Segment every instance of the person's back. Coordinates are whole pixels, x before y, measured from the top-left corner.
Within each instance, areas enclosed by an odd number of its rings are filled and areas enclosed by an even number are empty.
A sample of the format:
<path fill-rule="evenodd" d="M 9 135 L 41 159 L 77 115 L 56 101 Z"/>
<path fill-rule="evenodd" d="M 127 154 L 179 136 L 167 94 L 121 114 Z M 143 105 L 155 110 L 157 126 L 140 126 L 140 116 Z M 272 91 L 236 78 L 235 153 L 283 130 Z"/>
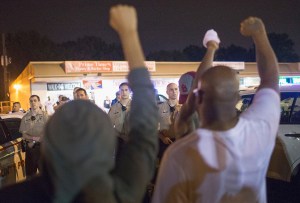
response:
<path fill-rule="evenodd" d="M 238 92 L 239 83 L 235 72 L 227 67 L 221 66 L 204 68 L 199 78 L 201 82 L 195 91 L 190 104 L 195 105 L 189 109 L 196 109 L 201 119 L 201 128 L 190 135 L 180 140 L 168 149 L 163 159 L 153 200 L 154 203 L 165 202 L 211 202 L 266 202 L 266 187 L 265 178 L 268 165 L 274 145 L 279 122 L 280 113 L 279 108 L 280 101 L 278 91 L 278 66 L 276 58 L 267 38 L 263 23 L 257 18 L 250 18 L 241 23 L 241 33 L 246 36 L 252 36 L 256 46 L 258 67 L 261 79 L 261 84 L 250 107 L 238 117 L 235 107 L 239 97 Z M 207 54 L 211 57 L 218 46 L 215 42 L 208 42 Z M 188 110 L 189 114 L 193 114 L 193 110 Z"/>
<path fill-rule="evenodd" d="M 249 113 L 242 114 L 236 126 L 226 131 L 213 131 L 201 128 L 190 135 L 177 142 L 166 152 L 162 163 L 162 167 L 168 167 L 168 177 L 165 183 L 173 185 L 171 190 L 173 194 L 179 193 L 182 189 L 187 192 L 183 199 L 177 199 L 178 197 L 171 194 L 167 195 L 167 200 L 161 202 L 260 202 L 265 202 L 266 193 L 265 176 L 269 161 L 275 142 L 274 135 L 276 134 L 277 126 L 271 124 L 278 122 L 279 115 L 277 111 L 273 111 L 272 108 L 276 108 L 276 101 L 270 105 L 270 103 L 265 103 L 269 106 L 269 110 L 260 109 L 260 113 L 268 112 L 272 119 L 267 121 L 257 116 L 252 118 Z M 162 193 L 168 190 L 164 191 L 164 186 L 160 186 L 163 188 L 156 188 Z M 255 104 L 249 108 L 250 111 L 255 108 Z M 174 164 L 176 167 L 175 171 L 170 168 L 174 169 Z"/>

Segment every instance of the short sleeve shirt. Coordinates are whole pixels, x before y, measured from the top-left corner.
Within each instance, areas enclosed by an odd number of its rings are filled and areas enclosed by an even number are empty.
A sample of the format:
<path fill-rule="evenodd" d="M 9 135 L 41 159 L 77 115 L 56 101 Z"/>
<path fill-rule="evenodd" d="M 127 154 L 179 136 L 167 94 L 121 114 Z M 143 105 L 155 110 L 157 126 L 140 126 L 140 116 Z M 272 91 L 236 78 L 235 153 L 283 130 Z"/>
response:
<path fill-rule="evenodd" d="M 21 122 L 19 130 L 21 133 L 25 133 L 29 135 L 29 136 L 38 137 L 42 137 L 43 135 L 44 127 L 47 121 L 48 117 L 46 113 L 41 110 L 34 116 L 33 116 L 31 111 L 27 111 L 29 112 L 25 114 L 22 119 Z"/>
<path fill-rule="evenodd" d="M 172 109 L 172 106 L 171 108 L 167 101 L 158 105 L 159 110 L 159 130 L 166 130 L 169 137 L 171 138 L 175 138 L 174 124 L 176 116 L 177 116 L 180 110 L 181 106 L 180 104 L 175 105 Z"/>
<path fill-rule="evenodd" d="M 166 203 L 209 202 L 258 202 L 262 203 L 266 202 L 266 174 L 271 155 L 274 147 L 280 118 L 280 99 L 278 93 L 271 89 L 263 88 L 257 92 L 251 105 L 246 111 L 242 113 L 236 126 L 226 131 L 214 131 L 207 129 L 201 128 L 190 135 L 177 141 L 168 148 L 163 158 L 159 173 L 153 198 L 153 202 L 157 203 L 162 202 Z"/>
<path fill-rule="evenodd" d="M 128 123 L 129 117 L 130 108 L 131 100 L 126 106 L 126 110 L 122 109 L 122 104 L 119 102 L 118 102 L 111 106 L 111 107 L 108 114 L 113 125 L 116 131 L 118 136 L 122 138 L 124 141 L 128 140 L 129 127 Z"/>

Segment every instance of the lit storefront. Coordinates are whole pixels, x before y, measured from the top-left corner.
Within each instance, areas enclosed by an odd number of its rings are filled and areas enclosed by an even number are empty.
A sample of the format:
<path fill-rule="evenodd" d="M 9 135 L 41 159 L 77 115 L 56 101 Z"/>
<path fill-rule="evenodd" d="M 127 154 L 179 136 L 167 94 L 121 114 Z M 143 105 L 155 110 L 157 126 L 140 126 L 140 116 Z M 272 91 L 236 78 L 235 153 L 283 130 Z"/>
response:
<path fill-rule="evenodd" d="M 82 87 L 87 90 L 90 99 L 94 101 L 98 106 L 103 107 L 105 98 L 109 98 L 111 100 L 115 98 L 115 94 L 118 89 L 119 84 L 126 81 L 126 77 L 128 73 L 128 63 L 124 61 L 62 61 L 58 62 L 30 62 L 19 76 L 10 86 L 10 101 L 20 101 L 24 109 L 30 108 L 28 99 L 30 95 L 35 94 L 40 96 L 42 105 L 50 98 L 51 102 L 55 103 L 59 95 L 63 95 L 73 100 L 73 91 L 74 87 Z M 151 75 L 153 83 L 159 94 L 167 95 L 165 92 L 167 84 L 171 82 L 178 83 L 179 76 L 188 71 L 195 71 L 200 62 L 161 62 L 147 61 L 146 65 Z M 259 85 L 259 80 L 256 65 L 256 63 L 232 62 L 214 62 L 214 65 L 226 65 L 232 67 L 238 71 L 240 76 L 240 82 L 241 88 Z M 300 82 L 300 67 L 299 63 L 288 63 L 284 64 L 280 64 L 280 74 L 282 77 L 280 81 L 283 83 L 284 76 L 286 81 L 293 81 Z M 290 80 L 285 78 L 296 78 Z"/>

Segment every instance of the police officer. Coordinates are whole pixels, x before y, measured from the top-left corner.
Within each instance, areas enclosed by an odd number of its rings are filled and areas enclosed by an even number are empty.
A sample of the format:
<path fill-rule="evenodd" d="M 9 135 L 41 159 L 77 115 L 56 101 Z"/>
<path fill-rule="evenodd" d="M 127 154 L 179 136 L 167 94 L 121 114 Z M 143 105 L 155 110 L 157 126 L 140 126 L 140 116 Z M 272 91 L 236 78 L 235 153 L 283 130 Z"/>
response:
<path fill-rule="evenodd" d="M 39 95 L 31 95 L 29 99 L 30 103 L 30 109 L 24 116 L 21 121 L 20 128 L 19 130 L 22 134 L 23 139 L 26 143 L 25 163 L 26 177 L 32 176 L 36 174 L 39 167 L 40 151 L 40 144 L 42 140 L 43 134 L 43 129 L 46 122 L 48 118 L 47 113 L 42 111 L 40 101 Z"/>
<path fill-rule="evenodd" d="M 118 157 L 128 140 L 128 135 L 129 131 L 128 126 L 129 112 L 130 110 L 131 100 L 130 96 L 131 90 L 128 83 L 124 82 L 119 85 L 120 101 L 119 101 L 113 105 L 111 107 L 108 114 L 117 134 L 117 140 L 118 140 L 116 152 L 116 158 L 119 158 Z"/>
<path fill-rule="evenodd" d="M 175 141 L 175 136 L 174 125 L 175 119 L 178 114 L 180 110 L 181 106 L 178 102 L 178 88 L 177 84 L 173 83 L 169 83 L 166 88 L 166 92 L 168 96 L 168 100 L 158 105 L 159 119 L 159 132 L 158 132 L 160 147 L 158 157 L 160 160 L 162 156 L 167 147 Z"/>

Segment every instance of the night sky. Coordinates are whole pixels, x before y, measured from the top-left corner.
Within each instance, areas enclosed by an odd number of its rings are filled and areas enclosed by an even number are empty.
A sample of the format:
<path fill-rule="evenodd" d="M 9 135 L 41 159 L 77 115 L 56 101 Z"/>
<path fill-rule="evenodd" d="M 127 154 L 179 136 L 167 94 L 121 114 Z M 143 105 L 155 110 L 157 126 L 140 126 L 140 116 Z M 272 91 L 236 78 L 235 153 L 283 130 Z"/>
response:
<path fill-rule="evenodd" d="M 250 1 L 224 0 L 160 0 L 147 1 L 143 0 L 128 1 L 74 0 L 1 0 L 0 11 L 0 32 L 7 32 L 36 30 L 56 42 L 62 42 L 89 35 L 100 37 L 107 42 L 118 42 L 118 38 L 112 29 L 108 26 L 108 13 L 110 6 L 119 2 L 126 3 L 136 6 L 139 18 L 139 29 L 143 46 L 146 52 L 152 51 L 165 50 L 181 49 L 189 45 L 201 45 L 203 36 L 206 30 L 213 28 L 218 32 L 221 39 L 221 46 L 227 46 L 231 44 L 239 45 L 248 48 L 251 44 L 251 40 L 241 36 L 239 32 L 239 25 L 241 20 L 251 15 L 260 17 L 264 20 L 268 32 L 274 32 L 278 34 L 287 33 L 294 43 L 298 55 L 300 55 L 300 0 L 254 0 Z"/>

